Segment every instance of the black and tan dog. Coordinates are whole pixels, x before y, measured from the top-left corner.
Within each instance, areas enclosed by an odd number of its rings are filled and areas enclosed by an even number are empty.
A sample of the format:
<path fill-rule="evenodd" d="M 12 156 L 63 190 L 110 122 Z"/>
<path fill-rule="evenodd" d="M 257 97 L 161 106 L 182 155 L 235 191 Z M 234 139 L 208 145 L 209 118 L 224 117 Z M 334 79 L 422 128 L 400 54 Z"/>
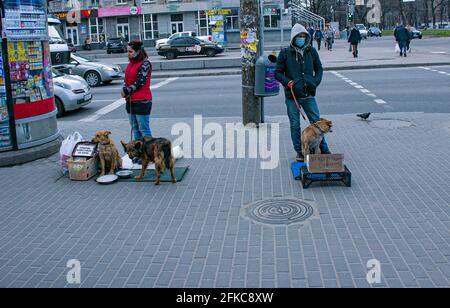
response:
<path fill-rule="evenodd" d="M 142 160 L 142 167 L 140 175 L 135 177 L 138 180 L 142 179 L 150 162 L 154 162 L 157 179 L 155 185 L 159 185 L 161 172 L 169 168 L 171 175 L 172 183 L 176 183 L 176 179 L 174 175 L 174 158 L 172 154 L 172 145 L 170 141 L 164 138 L 149 138 L 151 139 L 131 141 L 128 144 L 122 141 L 120 141 L 125 151 L 131 159 L 138 158 Z"/>
<path fill-rule="evenodd" d="M 105 131 L 98 131 L 95 136 L 91 141 L 98 144 L 98 150 L 101 167 L 101 176 L 105 175 L 107 169 L 109 170 L 109 174 L 113 174 L 116 169 L 120 169 L 122 161 L 117 148 L 114 143 L 109 137 L 112 132 L 104 130 Z"/>

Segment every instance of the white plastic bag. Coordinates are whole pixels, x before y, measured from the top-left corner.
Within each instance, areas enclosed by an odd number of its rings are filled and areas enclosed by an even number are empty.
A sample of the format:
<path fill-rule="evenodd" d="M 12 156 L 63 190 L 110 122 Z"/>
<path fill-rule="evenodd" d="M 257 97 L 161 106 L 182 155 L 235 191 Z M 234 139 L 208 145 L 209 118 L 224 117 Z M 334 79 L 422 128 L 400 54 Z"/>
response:
<path fill-rule="evenodd" d="M 399 53 L 400 52 L 400 48 L 398 43 L 396 43 L 395 50 L 396 53 Z"/>
<path fill-rule="evenodd" d="M 61 147 L 60 148 L 60 163 L 63 173 L 67 173 L 68 171 L 68 160 L 72 155 L 73 150 L 75 146 L 78 142 L 82 141 L 82 137 L 80 133 L 78 132 L 74 132 L 73 134 L 66 137 L 62 143 Z"/>

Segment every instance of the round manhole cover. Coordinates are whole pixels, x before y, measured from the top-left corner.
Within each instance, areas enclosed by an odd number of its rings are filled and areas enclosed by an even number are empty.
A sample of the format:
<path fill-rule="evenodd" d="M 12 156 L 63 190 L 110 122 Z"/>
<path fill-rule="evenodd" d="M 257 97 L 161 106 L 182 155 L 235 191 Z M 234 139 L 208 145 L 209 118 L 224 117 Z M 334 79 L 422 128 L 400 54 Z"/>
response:
<path fill-rule="evenodd" d="M 296 199 L 284 199 L 269 199 L 263 200 L 250 204 L 244 208 L 244 216 L 252 220 L 260 223 L 276 225 L 285 225 L 295 223 L 303 222 L 312 216 L 314 212 L 313 207 L 306 202 Z"/>
<path fill-rule="evenodd" d="M 393 129 L 400 128 L 404 128 L 412 126 L 413 124 L 412 122 L 404 120 L 392 119 L 378 119 L 370 121 L 370 125 L 374 127 L 380 128 Z"/>

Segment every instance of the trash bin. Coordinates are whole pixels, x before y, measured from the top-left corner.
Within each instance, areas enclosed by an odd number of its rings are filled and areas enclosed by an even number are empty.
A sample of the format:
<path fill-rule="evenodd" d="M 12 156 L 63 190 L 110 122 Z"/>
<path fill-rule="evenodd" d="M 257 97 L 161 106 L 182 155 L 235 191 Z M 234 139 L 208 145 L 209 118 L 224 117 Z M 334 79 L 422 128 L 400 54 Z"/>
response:
<path fill-rule="evenodd" d="M 255 96 L 265 97 L 274 96 L 278 95 L 280 90 L 279 82 L 275 78 L 275 73 L 277 57 L 274 55 L 261 55 L 256 62 L 255 73 Z"/>

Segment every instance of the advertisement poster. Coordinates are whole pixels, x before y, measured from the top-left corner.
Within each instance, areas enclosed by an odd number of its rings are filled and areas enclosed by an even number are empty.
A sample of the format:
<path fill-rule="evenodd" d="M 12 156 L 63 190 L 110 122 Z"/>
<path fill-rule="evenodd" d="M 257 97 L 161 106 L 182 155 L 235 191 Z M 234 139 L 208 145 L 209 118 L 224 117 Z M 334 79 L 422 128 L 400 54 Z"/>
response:
<path fill-rule="evenodd" d="M 211 29 L 213 41 L 217 42 L 219 44 L 224 44 L 225 42 L 225 28 L 224 15 L 211 15 L 210 19 L 211 21 Z"/>
<path fill-rule="evenodd" d="M 44 44 L 40 41 L 12 41 L 8 43 L 8 54 L 10 65 L 10 75 L 12 95 L 14 104 L 28 103 L 42 100 L 48 98 L 52 95 L 52 90 L 50 82 L 49 73 L 50 67 L 48 59 L 48 49 L 46 53 L 43 46 L 48 46 L 48 41 Z"/>
<path fill-rule="evenodd" d="M 4 0 L 5 22 L 5 33 L 8 40 L 46 40 L 48 37 L 46 26 L 46 22 L 47 24 L 45 8 L 43 0 L 24 0 L 20 1 L 12 0 Z"/>
<path fill-rule="evenodd" d="M 4 68 L 3 63 L 2 51 L 0 48 L 0 148 L 10 146 L 9 119 L 7 104 L 7 100 L 5 82 Z"/>

